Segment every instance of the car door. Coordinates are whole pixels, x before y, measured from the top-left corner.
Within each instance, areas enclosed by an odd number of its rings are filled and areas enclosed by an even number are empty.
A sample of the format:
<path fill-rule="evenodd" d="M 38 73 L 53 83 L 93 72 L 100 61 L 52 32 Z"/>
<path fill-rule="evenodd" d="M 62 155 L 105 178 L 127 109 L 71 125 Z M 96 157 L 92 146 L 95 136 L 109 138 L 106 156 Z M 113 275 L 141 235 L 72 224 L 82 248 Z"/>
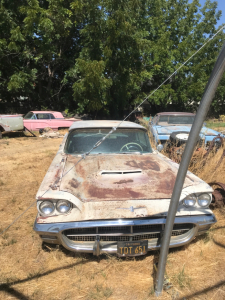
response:
<path fill-rule="evenodd" d="M 38 130 L 42 129 L 46 127 L 50 127 L 51 129 L 50 116 L 48 113 L 36 113 L 36 117 L 37 119 L 35 121 L 35 129 L 33 130 Z"/>
<path fill-rule="evenodd" d="M 50 116 L 50 120 L 51 128 L 55 130 L 58 130 L 58 127 L 60 127 L 59 124 L 59 119 L 56 119 L 54 115 L 50 113 L 49 116 Z"/>
<path fill-rule="evenodd" d="M 36 124 L 37 118 L 35 113 L 31 112 L 27 113 L 24 117 L 24 121 L 23 119 L 24 125 L 28 130 L 35 131 L 36 129 Z"/>

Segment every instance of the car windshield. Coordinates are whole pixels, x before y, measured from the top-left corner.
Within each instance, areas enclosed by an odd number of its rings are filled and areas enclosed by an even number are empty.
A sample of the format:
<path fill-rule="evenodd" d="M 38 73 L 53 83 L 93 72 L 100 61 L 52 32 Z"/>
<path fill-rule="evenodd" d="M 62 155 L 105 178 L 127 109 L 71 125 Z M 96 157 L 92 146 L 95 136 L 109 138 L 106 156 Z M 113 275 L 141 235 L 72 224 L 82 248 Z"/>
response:
<path fill-rule="evenodd" d="M 194 117 L 196 116 L 186 116 L 178 115 L 180 116 L 166 115 L 162 115 L 164 116 L 160 116 L 157 124 L 163 126 L 173 125 L 173 124 L 177 125 L 182 124 L 182 125 L 186 124 L 187 125 L 192 125 L 194 121 Z"/>
<path fill-rule="evenodd" d="M 148 136 L 145 130 L 135 129 L 118 129 L 107 137 L 100 145 L 100 146 L 93 150 L 90 154 L 107 153 L 130 153 L 134 152 L 147 153 L 151 153 L 152 151 Z M 65 147 L 65 152 L 69 154 L 82 154 L 86 152 L 90 151 L 95 144 L 109 132 L 109 129 L 82 129 L 74 130 L 69 133 Z"/>
<path fill-rule="evenodd" d="M 31 119 L 36 118 L 34 116 L 34 113 L 33 112 L 29 112 L 22 118 L 27 119 Z M 32 117 L 33 117 L 34 118 L 32 118 Z"/>

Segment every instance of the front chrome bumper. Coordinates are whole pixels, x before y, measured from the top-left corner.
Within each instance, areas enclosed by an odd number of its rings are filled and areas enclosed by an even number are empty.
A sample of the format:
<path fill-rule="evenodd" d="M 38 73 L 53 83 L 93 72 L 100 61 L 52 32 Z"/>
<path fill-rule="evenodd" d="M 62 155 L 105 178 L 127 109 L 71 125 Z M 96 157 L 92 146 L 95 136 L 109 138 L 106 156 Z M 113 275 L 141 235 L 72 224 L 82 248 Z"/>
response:
<path fill-rule="evenodd" d="M 111 228 L 121 226 L 139 226 L 160 225 L 164 226 L 166 222 L 166 217 L 158 217 L 156 218 L 128 219 L 110 220 L 89 221 L 79 222 L 56 223 L 40 224 L 35 221 L 34 230 L 39 234 L 44 242 L 56 244 L 61 244 L 69 250 L 77 252 L 92 253 L 95 255 L 99 255 L 105 253 L 117 253 L 117 241 L 101 241 L 101 237 L 105 236 L 105 234 L 98 233 L 94 234 L 94 241 L 74 241 L 68 238 L 63 232 L 69 229 L 80 229 L 84 230 L 86 228 Z M 216 220 L 215 216 L 212 214 L 210 215 L 202 215 L 194 216 L 176 217 L 174 224 L 191 224 L 192 228 L 183 234 L 176 236 L 172 236 L 170 242 L 170 247 L 176 247 L 184 245 L 188 243 L 198 235 L 205 233 Z M 148 251 L 160 248 L 161 244 L 161 236 L 157 238 L 148 239 Z M 129 236 L 133 237 L 136 235 L 140 235 L 140 233 L 130 233 Z M 128 234 L 119 233 L 117 235 L 124 236 Z"/>

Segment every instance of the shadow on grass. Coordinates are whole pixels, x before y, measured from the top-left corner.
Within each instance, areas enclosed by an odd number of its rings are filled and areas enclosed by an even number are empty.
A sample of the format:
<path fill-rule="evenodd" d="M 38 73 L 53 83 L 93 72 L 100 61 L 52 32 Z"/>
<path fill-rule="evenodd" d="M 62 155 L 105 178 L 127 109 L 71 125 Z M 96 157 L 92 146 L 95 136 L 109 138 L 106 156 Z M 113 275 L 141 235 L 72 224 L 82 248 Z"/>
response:
<path fill-rule="evenodd" d="M 225 245 L 216 241 L 212 238 L 212 240 L 216 245 L 220 247 L 225 248 Z"/>
<path fill-rule="evenodd" d="M 33 137 L 35 136 L 31 136 L 33 135 L 27 131 L 23 132 L 25 131 L 16 131 L 14 132 L 4 132 L 2 135 L 2 139 L 5 140 L 3 139 L 18 138 L 22 138 L 20 137 L 27 138 Z M 39 135 L 39 133 L 37 132 L 33 132 L 36 136 L 34 137 L 38 137 Z"/>
<path fill-rule="evenodd" d="M 24 279 L 19 280 L 0 284 L 0 292 L 5 292 L 10 295 L 20 300 L 29 300 L 31 299 L 20 292 L 16 290 L 13 286 L 31 281 L 37 279 L 42 278 L 51 274 L 58 271 L 63 270 L 69 269 L 81 264 L 85 264 L 94 261 L 100 262 L 100 261 L 105 259 L 109 259 L 113 256 L 103 254 L 97 257 L 98 256 L 93 256 L 93 254 L 84 254 L 80 253 L 72 252 L 68 250 L 63 247 L 51 246 L 51 248 L 49 244 L 47 248 L 46 245 L 42 245 L 42 250 L 49 252 L 59 250 L 63 252 L 66 256 L 77 257 L 81 258 L 81 260 L 75 263 L 65 266 L 57 268 L 47 271 L 43 273 L 39 273 L 32 276 L 32 275 Z M 147 253 L 147 255 L 143 256 L 135 257 L 136 262 L 137 261 L 145 260 L 146 256 L 154 256 L 154 261 L 158 259 L 158 251 L 152 251 Z M 121 258 L 114 255 L 113 257 L 119 261 L 132 260 L 134 259 L 133 257 Z M 154 276 L 154 269 L 152 275 Z"/>
<path fill-rule="evenodd" d="M 80 264 L 85 264 L 90 261 L 89 260 L 83 261 L 82 259 L 81 261 L 65 266 L 53 269 L 40 274 L 40 273 L 37 274 L 33 276 L 31 276 L 25 279 L 20 280 L 7 283 L 0 284 L 0 291 L 5 292 L 8 294 L 9 294 L 20 300 L 29 300 L 29 298 L 20 292 L 15 289 L 10 286 L 12 286 L 30 281 L 34 280 L 35 279 L 41 278 L 48 275 L 58 271 L 63 270 L 69 269 L 76 266 Z"/>
<path fill-rule="evenodd" d="M 225 285 L 225 281 L 220 281 L 220 282 L 214 285 L 204 289 L 193 294 L 189 296 L 185 296 L 185 297 L 186 300 L 189 299 L 196 299 L 195 297 L 202 295 L 208 292 L 221 287 L 221 286 Z M 184 298 L 184 297 L 180 298 L 177 300 L 183 300 Z"/>
<path fill-rule="evenodd" d="M 92 254 L 79 254 L 72 252 L 68 250 L 63 247 L 58 246 L 48 247 L 46 248 L 43 244 L 42 250 L 49 252 L 60 249 L 67 256 L 84 258 L 85 259 L 72 264 L 47 271 L 43 273 L 39 273 L 21 280 L 14 281 L 0 284 L 0 292 L 5 292 L 10 295 L 20 300 L 29 300 L 30 298 L 26 296 L 11 286 L 31 281 L 35 279 L 41 278 L 48 275 L 58 271 L 63 270 L 69 269 L 81 264 L 85 264 L 91 261 L 97 261 L 99 262 L 104 259 L 108 259 L 112 256 L 103 254 L 97 257 Z M 135 257 L 135 260 L 138 261 L 144 260 L 148 256 L 154 256 L 153 263 L 153 271 L 152 273 L 154 285 L 155 287 L 155 282 L 156 270 L 155 266 L 157 267 L 159 256 L 159 250 L 148 251 L 150 252 L 143 256 Z M 220 287 L 225 284 L 225 281 L 221 281 L 217 284 L 209 287 L 201 291 L 199 291 L 189 296 L 185 297 L 185 299 L 190 299 L 205 293 L 212 290 Z M 170 253 L 180 251 L 189 246 L 187 245 L 177 248 L 173 248 L 169 250 Z M 133 260 L 133 257 L 121 258 L 114 256 L 116 260 L 117 259 L 121 261 L 128 260 Z M 204 239 L 205 234 L 196 238 L 192 243 L 192 244 L 196 242 L 201 239 Z M 215 244 L 221 247 L 225 248 L 225 246 L 219 243 L 212 239 Z M 212 230 L 219 230 L 225 227 L 217 227 Z"/>
<path fill-rule="evenodd" d="M 0 284 L 0 291 L 3 291 L 7 293 L 12 296 L 13 296 L 18 299 L 23 300 L 29 300 L 29 298 L 25 296 L 25 295 L 11 287 L 6 284 L 2 284 L 1 286 Z"/>

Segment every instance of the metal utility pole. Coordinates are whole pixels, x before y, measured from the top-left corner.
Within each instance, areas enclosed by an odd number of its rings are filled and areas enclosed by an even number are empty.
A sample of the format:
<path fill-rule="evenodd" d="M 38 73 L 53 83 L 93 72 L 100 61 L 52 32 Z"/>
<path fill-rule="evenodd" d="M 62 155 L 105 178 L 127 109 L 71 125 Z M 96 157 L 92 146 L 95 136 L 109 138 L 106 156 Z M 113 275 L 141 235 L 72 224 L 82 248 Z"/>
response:
<path fill-rule="evenodd" d="M 224 43 L 216 63 L 212 72 L 204 93 L 190 132 L 188 140 L 185 148 L 177 175 L 175 184 L 172 195 L 168 213 L 164 232 L 161 245 L 160 252 L 158 267 L 156 278 L 155 293 L 158 297 L 161 293 L 163 288 L 164 276 L 171 235 L 174 223 L 175 216 L 178 208 L 181 193 L 186 175 L 190 161 L 194 151 L 200 131 L 207 114 L 216 90 L 222 76 L 225 70 L 225 43 Z"/>

